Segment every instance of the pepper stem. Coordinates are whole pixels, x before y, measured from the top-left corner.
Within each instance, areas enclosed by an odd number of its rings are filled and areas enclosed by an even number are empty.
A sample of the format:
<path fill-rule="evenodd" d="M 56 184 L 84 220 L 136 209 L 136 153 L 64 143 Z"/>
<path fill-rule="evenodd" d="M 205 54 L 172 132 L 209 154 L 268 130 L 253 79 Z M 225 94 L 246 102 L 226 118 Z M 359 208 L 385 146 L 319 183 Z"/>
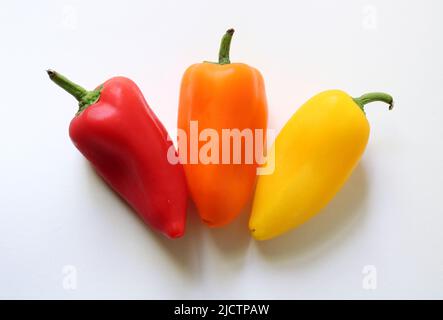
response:
<path fill-rule="evenodd" d="M 222 65 L 226 64 L 230 64 L 230 59 L 229 57 L 231 40 L 234 33 L 234 28 L 233 30 L 232 28 L 227 30 L 221 41 L 219 52 L 219 59 L 218 63 Z"/>
<path fill-rule="evenodd" d="M 102 86 L 95 90 L 89 91 L 73 82 L 57 72 L 53 70 L 49 69 L 47 73 L 50 79 L 55 83 L 73 96 L 79 103 L 79 109 L 77 113 L 78 114 L 80 113 L 89 106 L 95 103 L 99 100 L 101 91 L 102 90 Z"/>
<path fill-rule="evenodd" d="M 364 106 L 369 103 L 379 101 L 387 103 L 389 106 L 389 110 L 393 110 L 394 102 L 392 96 L 388 94 L 380 92 L 371 92 L 373 93 L 368 93 L 361 96 L 357 98 L 352 98 L 355 102 L 361 109 L 364 113 Z"/>

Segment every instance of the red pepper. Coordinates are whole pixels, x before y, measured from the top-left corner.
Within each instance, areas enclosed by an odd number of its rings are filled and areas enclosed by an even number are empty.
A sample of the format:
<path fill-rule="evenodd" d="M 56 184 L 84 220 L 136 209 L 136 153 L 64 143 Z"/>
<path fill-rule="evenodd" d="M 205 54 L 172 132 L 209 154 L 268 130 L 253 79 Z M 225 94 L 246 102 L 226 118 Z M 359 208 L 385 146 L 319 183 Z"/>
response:
<path fill-rule="evenodd" d="M 134 82 L 127 78 L 121 77 L 112 78 L 93 91 L 88 91 L 70 81 L 55 71 L 47 70 L 50 79 L 72 95 L 79 101 L 79 109 L 77 115 L 72 119 L 69 130 L 70 137 L 77 148 L 91 163 L 100 176 L 119 194 L 125 199 L 148 225 L 172 238 L 176 238 L 184 235 L 188 193 L 182 164 L 171 164 L 168 160 L 167 156 L 169 148 L 174 148 L 164 127 L 149 107 L 141 92 Z"/>

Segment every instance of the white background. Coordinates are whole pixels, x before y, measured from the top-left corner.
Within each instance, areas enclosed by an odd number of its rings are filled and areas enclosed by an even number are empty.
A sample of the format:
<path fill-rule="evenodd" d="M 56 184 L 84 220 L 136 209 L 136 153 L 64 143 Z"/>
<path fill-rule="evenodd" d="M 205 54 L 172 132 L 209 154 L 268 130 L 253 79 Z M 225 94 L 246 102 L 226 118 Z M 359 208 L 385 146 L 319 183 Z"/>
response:
<path fill-rule="evenodd" d="M 1 1 L 0 6 L 0 106 L 0 298 L 293 298 L 443 298 L 443 211 L 442 207 L 443 87 L 443 2 L 439 1 L 249 1 L 70 1 Z M 48 80 L 45 69 L 51 67 L 90 89 L 115 75 L 129 76 L 140 86 L 152 108 L 173 135 L 176 121 L 179 85 L 184 69 L 192 63 L 216 59 L 220 37 L 229 26 L 236 29 L 231 50 L 232 61 L 247 63 L 259 69 L 265 78 L 270 113 L 269 127 L 278 130 L 303 102 L 322 90 L 337 88 L 355 95 L 377 90 L 389 92 L 395 97 L 396 107 L 390 113 L 382 103 L 368 105 L 366 109 L 372 130 L 369 144 L 362 161 L 346 185 L 323 213 L 295 231 L 269 242 L 257 243 L 247 234 L 247 213 L 225 229 L 210 230 L 201 224 L 193 211 L 189 213 L 187 236 L 174 242 L 154 233 L 97 177 L 68 137 L 68 126 L 77 109 L 75 100 Z M 368 265 L 376 266 L 377 289 L 363 289 L 363 268 Z M 64 266 L 76 267 L 77 289 L 69 290 L 63 288 Z"/>

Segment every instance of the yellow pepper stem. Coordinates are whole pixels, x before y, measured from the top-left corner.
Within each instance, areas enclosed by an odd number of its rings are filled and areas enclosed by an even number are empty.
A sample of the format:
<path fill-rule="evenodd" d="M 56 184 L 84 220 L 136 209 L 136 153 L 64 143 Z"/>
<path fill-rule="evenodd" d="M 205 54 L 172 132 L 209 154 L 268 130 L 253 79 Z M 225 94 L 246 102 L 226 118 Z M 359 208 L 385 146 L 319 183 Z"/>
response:
<path fill-rule="evenodd" d="M 357 98 L 352 98 L 355 102 L 362 110 L 364 113 L 364 106 L 369 103 L 379 101 L 387 103 L 389 106 L 389 110 L 393 110 L 394 102 L 392 96 L 388 94 L 380 92 L 371 92 L 373 93 L 368 93 L 361 96 Z"/>

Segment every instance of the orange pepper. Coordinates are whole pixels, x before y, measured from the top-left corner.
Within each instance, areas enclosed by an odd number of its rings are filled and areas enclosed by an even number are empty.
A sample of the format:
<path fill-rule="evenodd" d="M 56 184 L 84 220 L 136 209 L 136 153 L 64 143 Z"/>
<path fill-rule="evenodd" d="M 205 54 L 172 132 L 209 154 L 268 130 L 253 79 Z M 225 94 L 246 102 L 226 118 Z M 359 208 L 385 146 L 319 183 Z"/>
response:
<path fill-rule="evenodd" d="M 267 123 L 267 103 L 263 78 L 258 70 L 243 63 L 230 63 L 229 56 L 230 45 L 234 29 L 229 29 L 224 36 L 221 43 L 218 63 L 206 62 L 191 65 L 186 71 L 182 79 L 179 104 L 178 123 L 178 129 L 186 133 L 187 144 L 183 145 L 179 135 L 179 152 L 185 171 L 191 195 L 201 219 L 209 226 L 216 227 L 227 224 L 240 214 L 248 203 L 253 193 L 256 179 L 256 170 L 259 162 L 256 156 L 251 160 L 245 160 L 252 155 L 250 148 L 246 148 L 246 134 L 240 139 L 241 149 L 237 155 L 241 153 L 241 159 L 240 163 L 234 161 L 235 145 L 234 138 L 230 137 L 229 155 L 223 154 L 223 129 L 238 129 L 242 134 L 244 129 L 251 129 L 255 155 L 256 149 L 258 143 L 264 150 L 264 139 L 255 141 L 255 133 L 257 129 L 261 129 L 265 138 Z M 218 145 L 206 153 L 213 161 L 202 161 L 200 157 L 192 164 L 193 151 L 195 161 L 195 151 L 192 147 L 192 143 L 197 143 L 200 154 L 204 153 L 205 145 L 213 143 Z M 198 133 L 201 141 L 194 142 L 196 137 L 192 137 L 192 126 L 191 121 L 198 121 Z M 205 129 L 211 130 L 218 135 L 218 139 L 210 135 L 200 136 Z M 230 160 L 228 164 L 222 158 Z"/>

